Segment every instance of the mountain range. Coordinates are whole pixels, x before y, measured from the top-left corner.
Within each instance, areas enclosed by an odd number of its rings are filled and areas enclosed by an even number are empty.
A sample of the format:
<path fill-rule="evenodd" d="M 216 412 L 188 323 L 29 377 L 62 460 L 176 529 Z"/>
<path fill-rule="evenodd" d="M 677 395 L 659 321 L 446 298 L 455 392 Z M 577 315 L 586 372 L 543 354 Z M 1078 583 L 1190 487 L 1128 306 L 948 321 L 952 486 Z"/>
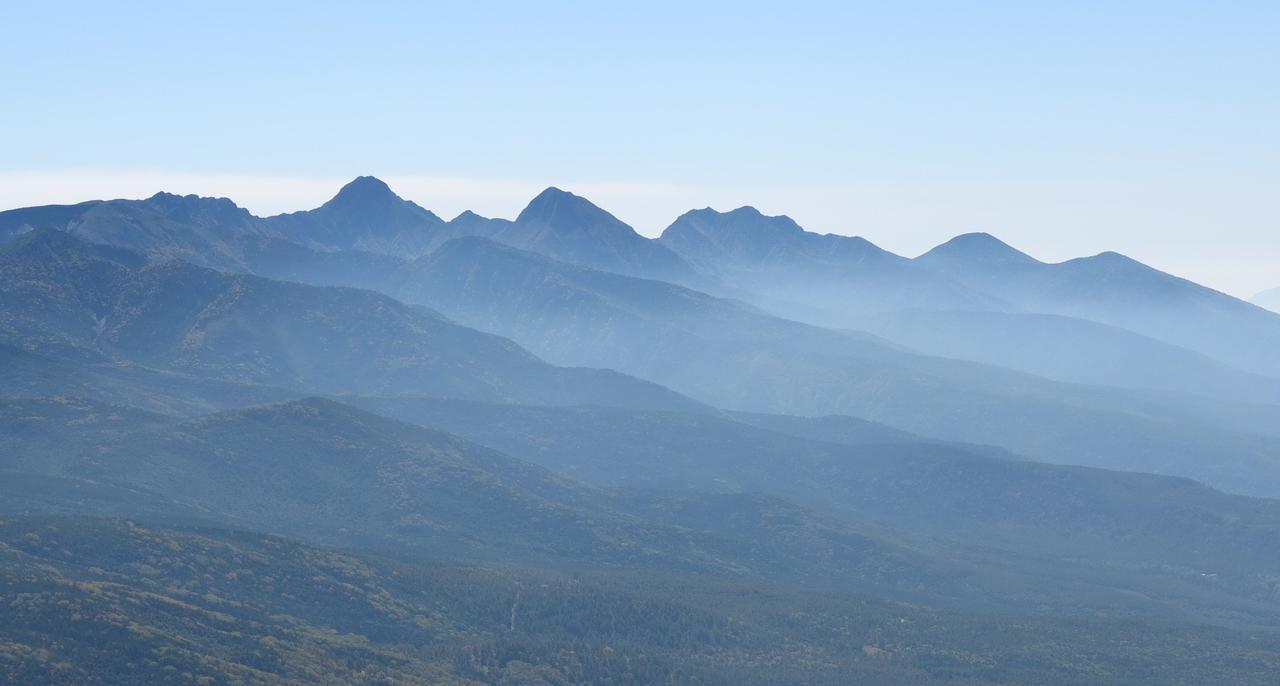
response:
<path fill-rule="evenodd" d="M 867 316 L 911 310 L 1045 314 L 1109 325 L 1202 354 L 1241 370 L 1273 374 L 1280 368 L 1275 344 L 1280 318 L 1244 302 L 1109 252 L 1056 264 L 1042 263 L 985 233 L 963 234 L 913 259 L 892 254 L 859 237 L 808 233 L 786 216 L 769 217 L 749 207 L 722 213 L 709 208 L 684 213 L 656 239 L 647 239 L 588 200 L 552 187 L 541 193 L 514 220 L 488 219 L 467 211 L 449 222 L 396 194 L 375 177 L 360 177 L 343 187 L 333 199 L 314 210 L 258 219 L 228 200 L 159 193 L 145 200 L 94 201 L 68 206 L 47 206 L 0 212 L 0 241 L 37 228 L 57 228 L 87 240 L 142 252 L 153 260 L 179 259 L 220 269 L 251 269 L 249 261 L 281 241 L 329 253 L 355 251 L 412 260 L 427 255 L 452 238 L 479 236 L 563 262 L 627 275 L 670 281 L 726 297 L 748 300 L 776 314 L 825 326 L 861 328 Z M 1210 329 L 1232 335 L 1206 336 L 1205 327 Z M 1003 335 L 1017 332 L 1005 319 Z"/>
<path fill-rule="evenodd" d="M 1061 328 L 1083 321 L 1105 324 L 1207 355 L 1242 370 L 1274 375 L 1280 372 L 1280 323 L 1273 314 L 1219 292 L 1164 273 L 1110 251 L 1053 265 L 1041 262 L 986 233 L 962 234 L 911 260 L 886 252 L 862 238 L 808 233 L 785 216 L 768 217 L 749 207 L 726 213 L 705 209 L 684 214 L 662 233 L 660 241 L 721 277 L 724 282 L 773 307 L 781 314 L 826 325 L 864 327 L 867 315 L 906 311 L 1003 313 L 998 325 L 981 327 L 989 340 L 1005 339 L 1008 349 L 1035 346 L 1024 337 L 1036 334 L 1038 321 L 1016 315 L 1059 315 Z M 941 338 L 949 329 L 945 322 L 929 328 L 930 337 Z"/>
<path fill-rule="evenodd" d="M 0 623 L 0 680 L 52 683 L 126 683 L 129 674 L 212 683 L 849 683 L 1269 683 L 1280 660 L 1280 558 L 1280 315 L 1112 253 L 1046 264 L 986 234 L 963 234 L 913 259 L 855 237 L 817 234 L 752 208 L 688 211 L 652 240 L 579 195 L 548 187 L 511 221 L 465 212 L 447 221 L 371 177 L 358 177 L 317 209 L 258 218 L 226 198 L 168 195 L 0 211 L 0 548 L 0 584 L 24 601 Z"/>
<path fill-rule="evenodd" d="M 872 337 L 821 328 L 775 317 L 754 308 L 672 284 L 573 266 L 475 236 L 447 241 L 429 255 L 380 272 L 380 289 L 406 303 L 429 306 L 454 320 L 360 289 L 307 286 L 203 269 L 175 261 L 147 264 L 142 256 L 78 241 L 65 233 L 47 229 L 26 234 L 0 252 L 0 268 L 17 288 L 0 292 L 0 343 L 80 358 L 121 362 L 212 380 L 327 393 L 406 393 L 545 404 L 587 403 L 691 409 L 704 404 L 730 409 L 781 414 L 850 414 L 949 440 L 993 443 L 1024 454 L 1053 461 L 1190 476 L 1218 486 L 1261 495 L 1280 493 L 1280 439 L 1261 426 L 1280 426 L 1280 407 L 1057 383 L 992 367 L 910 353 Z M 1244 374 L 1211 377 L 1259 402 L 1280 398 L 1280 381 Z M 524 351 L 513 340 L 557 365 L 556 369 Z M 111 300 L 85 299 L 84 293 L 111 293 Z"/>

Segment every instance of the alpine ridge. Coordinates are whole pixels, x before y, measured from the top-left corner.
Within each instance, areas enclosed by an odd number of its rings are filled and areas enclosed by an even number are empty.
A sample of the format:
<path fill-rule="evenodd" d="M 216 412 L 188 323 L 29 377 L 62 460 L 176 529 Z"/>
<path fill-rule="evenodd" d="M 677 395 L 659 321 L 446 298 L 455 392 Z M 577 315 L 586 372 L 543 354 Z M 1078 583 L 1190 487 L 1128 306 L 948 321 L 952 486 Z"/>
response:
<path fill-rule="evenodd" d="M 0 211 L 0 533 L 0 588 L 17 601 L 0 620 L 0 679 L 73 683 L 200 674 L 207 682 L 286 683 L 628 684 L 903 683 L 1199 683 L 1268 683 L 1280 659 L 1276 539 L 1280 532 L 1280 381 L 1273 338 L 1280 316 L 1113 253 L 1047 264 L 983 232 L 960 235 L 912 259 L 858 237 L 817 233 L 752 208 L 690 210 L 652 240 L 585 198 L 551 186 L 511 220 L 462 212 L 449 221 L 364 175 L 315 209 L 258 218 L 228 199 L 170 195 Z"/>

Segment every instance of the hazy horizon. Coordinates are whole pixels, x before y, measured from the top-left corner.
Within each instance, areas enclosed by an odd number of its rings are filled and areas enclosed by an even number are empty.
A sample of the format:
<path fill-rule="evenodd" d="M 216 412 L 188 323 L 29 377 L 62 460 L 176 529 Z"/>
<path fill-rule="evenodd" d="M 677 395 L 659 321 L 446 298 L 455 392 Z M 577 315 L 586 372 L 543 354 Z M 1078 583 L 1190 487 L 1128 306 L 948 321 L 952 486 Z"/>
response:
<path fill-rule="evenodd" d="M 1270 29 L 1280 23 L 1280 6 L 1255 1 L 1219 8 L 1181 2 L 1119 7 L 1107 2 L 1044 8 L 1004 2 L 964 8 L 933 4 L 910 7 L 806 3 L 783 12 L 767 4 L 687 6 L 659 3 L 632 10 L 556 5 L 392 5 L 392 10 L 284 3 L 265 9 L 236 2 L 198 10 L 160 5 L 10 8 L 0 70 L 15 104 L 0 114 L 6 154 L 0 164 L 0 208 L 167 191 L 230 196 L 259 214 L 313 207 L 355 174 L 372 174 L 393 182 L 400 194 L 445 215 L 465 208 L 508 217 L 538 188 L 556 184 L 586 195 L 648 236 L 687 208 L 748 205 L 793 217 L 810 231 L 861 235 L 894 252 L 913 255 L 957 233 L 987 231 L 1048 262 L 1111 250 L 1241 297 L 1280 285 L 1280 207 L 1272 198 L 1280 180 L 1280 98 L 1276 88 L 1280 56 Z"/>
<path fill-rule="evenodd" d="M 357 175 L 373 175 L 387 182 L 397 194 L 449 219 L 467 210 L 489 217 L 512 219 L 542 189 L 553 185 L 585 197 L 633 227 L 641 235 L 654 238 L 683 212 L 708 206 L 723 212 L 748 204 L 769 215 L 789 215 L 808 231 L 863 237 L 893 253 L 912 258 L 960 234 L 987 232 L 1044 262 L 1055 263 L 1108 251 L 1120 252 L 1159 269 L 1247 300 L 1280 284 L 1280 274 L 1272 278 L 1274 261 L 1266 254 L 1214 255 L 1188 244 L 1188 255 L 1162 254 L 1139 235 L 1100 237 L 1093 232 L 1047 240 L 1037 229 L 994 230 L 987 224 L 957 226 L 925 224 L 923 216 L 897 211 L 896 195 L 853 197 L 833 191 L 766 189 L 751 198 L 746 191 L 684 188 L 664 185 L 597 182 L 544 182 L 415 176 L 383 176 L 365 171 L 342 178 L 298 177 L 262 177 L 98 170 L 68 172 L 0 173 L 0 211 L 43 204 L 71 204 L 88 200 L 141 199 L 159 192 L 229 198 L 259 217 L 317 208 Z M 857 217 L 878 217 L 877 223 L 857 221 Z M 839 194 L 835 205 L 821 203 Z"/>

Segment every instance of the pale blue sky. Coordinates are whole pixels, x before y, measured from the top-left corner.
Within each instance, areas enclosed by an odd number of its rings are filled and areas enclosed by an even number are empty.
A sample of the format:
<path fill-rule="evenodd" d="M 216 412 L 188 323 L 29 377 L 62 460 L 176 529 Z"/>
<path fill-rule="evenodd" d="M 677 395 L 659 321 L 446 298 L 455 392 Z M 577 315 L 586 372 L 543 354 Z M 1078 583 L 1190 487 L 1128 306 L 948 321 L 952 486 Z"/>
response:
<path fill-rule="evenodd" d="M 232 195 L 257 212 L 279 211 L 320 201 L 343 179 L 362 173 L 402 180 L 402 193 L 446 215 L 468 205 L 493 214 L 514 214 L 528 189 L 555 184 L 582 191 L 650 235 L 688 206 L 750 204 L 795 217 L 812 230 L 862 234 L 889 249 L 912 255 L 956 232 L 986 229 L 1048 260 L 1112 248 L 1242 296 L 1280 283 L 1280 2 L 858 3 L 218 3 L 196 10 L 179 3 L 7 3 L 0 10 L 0 207 L 141 192 L 141 185 L 162 184 L 174 191 Z"/>

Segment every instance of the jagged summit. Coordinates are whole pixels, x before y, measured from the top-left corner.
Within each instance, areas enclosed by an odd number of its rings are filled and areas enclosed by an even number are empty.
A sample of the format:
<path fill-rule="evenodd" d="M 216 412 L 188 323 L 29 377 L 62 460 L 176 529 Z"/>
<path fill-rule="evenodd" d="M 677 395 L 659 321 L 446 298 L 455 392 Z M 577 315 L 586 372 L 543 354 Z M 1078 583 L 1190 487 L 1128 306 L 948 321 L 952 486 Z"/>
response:
<path fill-rule="evenodd" d="M 1035 264 L 1040 261 L 1016 249 L 992 235 L 984 232 L 972 232 L 959 235 L 939 245 L 915 259 L 925 263 L 936 263 L 959 260 L 969 262 L 1001 262 Z"/>
<path fill-rule="evenodd" d="M 707 218 L 720 217 L 743 220 L 767 221 L 798 230 L 803 230 L 788 215 L 766 215 L 754 206 L 746 205 L 724 212 L 708 207 L 688 211 L 676 219 L 677 223 L 681 218 Z"/>
<path fill-rule="evenodd" d="M 180 194 L 161 190 L 157 192 L 147 199 L 148 201 L 173 202 L 219 201 L 232 202 L 229 198 L 218 196 L 203 196 L 196 194 Z"/>
<path fill-rule="evenodd" d="M 233 222 L 241 224 L 249 222 L 253 217 L 248 210 L 239 206 L 231 199 L 224 197 L 209 197 L 192 194 L 181 195 L 160 191 L 143 202 L 148 207 L 158 211 L 170 218 L 183 221 L 210 222 Z"/>
<path fill-rule="evenodd" d="M 735 240 L 772 240 L 781 236 L 793 238 L 807 232 L 787 215 L 768 216 L 751 206 L 743 206 L 727 212 L 720 212 L 710 207 L 689 211 L 681 215 L 662 233 L 662 240 L 678 240 L 686 234 L 694 233 L 709 237 L 726 238 L 731 237 Z"/>
<path fill-rule="evenodd" d="M 744 206 L 727 212 L 721 212 L 708 208 L 686 212 L 664 231 L 660 240 L 678 253 L 706 264 L 770 265 L 785 264 L 795 266 L 796 262 L 835 264 L 849 264 L 872 260 L 899 259 L 860 237 L 808 232 L 788 215 L 767 216 L 752 206 Z"/>

